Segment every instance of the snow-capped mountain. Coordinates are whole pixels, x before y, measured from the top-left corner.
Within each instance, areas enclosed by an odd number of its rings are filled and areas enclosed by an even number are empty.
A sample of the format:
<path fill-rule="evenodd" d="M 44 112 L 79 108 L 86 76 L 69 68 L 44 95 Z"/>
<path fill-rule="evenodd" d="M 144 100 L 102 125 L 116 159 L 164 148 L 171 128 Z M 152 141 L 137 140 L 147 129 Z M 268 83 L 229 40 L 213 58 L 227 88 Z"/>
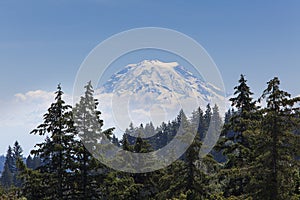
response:
<path fill-rule="evenodd" d="M 96 94 L 100 101 L 100 108 L 104 113 L 108 113 L 104 118 L 105 123 L 111 120 L 113 115 L 113 121 L 116 123 L 111 126 L 116 126 L 124 131 L 132 121 L 136 125 L 151 121 L 158 126 L 164 121 L 173 120 L 178 113 L 180 109 L 184 109 L 185 113 L 189 114 L 199 106 L 204 109 L 208 103 L 213 104 L 224 101 L 223 91 L 212 84 L 206 82 L 195 76 L 185 68 L 176 62 L 165 63 L 158 60 L 145 60 L 139 63 L 127 65 L 124 69 L 116 73 L 101 87 L 96 90 Z"/>

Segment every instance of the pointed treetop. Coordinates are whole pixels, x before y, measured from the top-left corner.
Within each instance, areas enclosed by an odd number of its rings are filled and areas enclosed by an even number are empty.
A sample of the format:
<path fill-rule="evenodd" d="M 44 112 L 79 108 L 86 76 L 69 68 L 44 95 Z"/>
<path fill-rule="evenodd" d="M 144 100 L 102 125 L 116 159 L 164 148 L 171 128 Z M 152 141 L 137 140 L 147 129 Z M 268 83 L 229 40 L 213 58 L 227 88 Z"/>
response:
<path fill-rule="evenodd" d="M 64 94 L 62 90 L 61 84 L 59 83 L 57 87 L 57 91 L 55 93 L 56 95 L 55 100 L 61 99 L 61 96 Z"/>
<path fill-rule="evenodd" d="M 234 87 L 235 93 L 234 91 L 234 95 L 238 95 L 236 97 L 230 98 L 231 103 L 232 101 L 232 106 L 237 108 L 240 112 L 244 112 L 245 111 L 249 112 L 256 109 L 255 103 L 257 102 L 253 101 L 252 94 L 253 96 L 253 94 L 250 89 L 250 88 L 247 84 L 247 80 L 245 79 L 245 75 L 241 74 L 241 75 L 238 86 Z"/>

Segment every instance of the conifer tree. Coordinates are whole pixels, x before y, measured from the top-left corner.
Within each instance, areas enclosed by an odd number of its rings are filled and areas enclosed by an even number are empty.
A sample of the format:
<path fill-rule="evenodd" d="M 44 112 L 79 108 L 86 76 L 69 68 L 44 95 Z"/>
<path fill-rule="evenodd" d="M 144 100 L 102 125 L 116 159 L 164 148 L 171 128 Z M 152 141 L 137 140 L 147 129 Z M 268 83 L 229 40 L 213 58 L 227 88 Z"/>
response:
<path fill-rule="evenodd" d="M 111 140 L 112 142 L 112 144 L 117 145 L 115 146 L 120 147 L 120 144 L 118 138 L 114 135 L 113 135 Z"/>
<path fill-rule="evenodd" d="M 250 128 L 251 123 L 254 118 L 254 115 L 257 110 L 256 103 L 253 99 L 252 97 L 253 93 L 251 92 L 250 88 L 247 84 L 247 80 L 246 80 L 244 75 L 241 75 L 241 77 L 239 81 L 239 85 L 234 88 L 235 90 L 234 95 L 236 95 L 235 97 L 231 98 L 230 97 L 231 104 L 232 102 L 231 106 L 237 109 L 237 110 L 233 115 L 230 120 L 230 128 L 234 130 L 235 134 L 233 140 L 238 143 L 246 147 L 248 145 L 245 136 L 242 134 L 249 128 Z"/>
<path fill-rule="evenodd" d="M 19 171 L 17 165 L 17 161 L 20 160 L 20 162 L 23 162 L 23 151 L 19 143 L 18 142 L 17 140 L 14 144 L 13 149 L 13 168 L 12 172 L 14 177 L 13 176 L 14 181 L 14 185 L 17 187 L 20 187 L 22 183 L 21 182 L 18 177 L 19 175 Z"/>
<path fill-rule="evenodd" d="M 62 97 L 63 93 L 59 84 L 55 93 L 56 95 L 54 104 L 53 102 L 44 117 L 44 122 L 31 132 L 31 134 L 47 135 L 45 142 L 36 145 L 37 149 L 32 151 L 33 154 L 40 157 L 43 161 L 43 163 L 39 168 L 44 175 L 43 178 L 47 178 L 48 186 L 46 192 L 44 190 L 45 196 L 56 199 L 67 199 L 72 192 L 70 192 L 70 188 L 72 188 L 72 183 L 70 180 L 70 173 L 74 164 L 74 160 L 72 154 L 72 145 L 75 143 L 74 138 L 74 129 L 72 117 L 71 107 L 70 105 L 66 105 Z"/>
<path fill-rule="evenodd" d="M 6 165 L 5 163 L 4 167 L 1 177 L 1 184 L 4 188 L 8 188 L 12 186 L 13 184 L 13 174 L 10 170 L 7 163 Z"/>
<path fill-rule="evenodd" d="M 148 198 L 153 197 L 154 193 L 155 193 L 156 187 L 152 180 L 154 173 L 155 172 L 150 172 L 146 173 L 137 173 L 133 174 L 133 176 L 135 183 L 143 186 L 139 189 L 138 198 L 142 199 L 143 198 Z M 147 140 L 146 140 L 140 137 L 145 135 L 142 123 L 138 129 L 138 135 L 132 148 L 133 152 L 141 154 L 151 152 L 153 149 Z M 148 160 L 143 163 L 139 160 L 134 161 L 137 162 L 139 167 L 140 167 L 140 170 L 147 170 L 151 171 L 151 167 L 153 163 L 154 162 L 152 158 L 149 158 Z"/>
<path fill-rule="evenodd" d="M 26 167 L 32 169 L 33 169 L 33 160 L 31 156 L 32 155 L 28 155 L 28 157 L 26 159 Z"/>
<path fill-rule="evenodd" d="M 23 181 L 22 188 L 22 192 L 24 196 L 28 199 L 32 200 L 51 199 L 51 197 L 47 192 L 49 189 L 49 181 L 47 174 L 41 173 L 40 170 L 34 170 L 27 167 L 26 166 L 22 160 L 18 159 L 17 162 L 17 166 L 20 172 L 20 174 L 18 178 Z"/>
<path fill-rule="evenodd" d="M 234 88 L 235 90 L 234 94 L 235 96 L 230 99 L 232 107 L 237 110 L 230 113 L 230 119 L 227 115 L 227 122 L 225 125 L 225 129 L 223 132 L 224 137 L 220 141 L 219 146 L 221 143 L 223 154 L 227 157 L 227 161 L 225 165 L 225 169 L 223 171 L 226 175 L 227 183 L 225 189 L 225 196 L 236 196 L 245 195 L 245 187 L 249 182 L 248 171 L 248 167 L 251 161 L 251 146 L 249 143 L 251 134 L 250 134 L 252 126 L 256 127 L 255 126 L 255 120 L 257 120 L 257 108 L 254 101 L 252 97 L 253 94 L 250 89 L 248 85 L 244 75 L 241 75 L 239 81 L 239 85 Z"/>
<path fill-rule="evenodd" d="M 204 114 L 201 108 L 199 106 L 199 108 L 194 111 L 193 111 L 191 120 L 191 124 L 193 128 L 193 129 L 197 130 L 197 132 L 200 138 L 200 140 L 203 140 L 205 136 L 206 133 L 207 123 L 211 122 L 210 121 L 210 111 L 207 111 L 206 116 L 204 116 Z"/>
<path fill-rule="evenodd" d="M 13 168 L 14 162 L 12 148 L 9 146 L 7 151 L 6 158 L 4 166 L 4 169 L 1 176 L 1 185 L 6 188 L 8 188 L 12 186 L 14 184 L 13 179 L 14 177 L 13 172 Z"/>
<path fill-rule="evenodd" d="M 205 113 L 204 115 L 204 119 L 203 136 L 202 134 L 200 139 L 202 140 L 204 137 L 205 139 L 206 133 L 207 132 L 210 125 L 211 118 L 212 114 L 212 110 L 210 105 L 209 103 L 206 107 Z"/>
<path fill-rule="evenodd" d="M 191 145 L 189 146 L 182 159 L 176 161 L 170 165 L 167 169 L 163 170 L 161 177 L 159 178 L 158 185 L 159 191 L 155 198 L 162 199 L 168 199 L 177 198 L 183 194 L 185 194 L 187 199 L 203 199 L 209 194 L 207 186 L 208 182 L 207 175 L 201 171 L 198 165 L 200 159 L 199 154 L 200 149 L 201 145 L 200 137 L 197 133 L 197 126 L 193 126 L 186 116 L 182 110 L 181 110 L 177 118 L 177 122 L 180 122 L 180 126 L 178 130 L 184 133 L 182 140 L 182 142 L 187 142 L 186 139 L 188 135 L 196 135 Z M 176 125 L 175 123 L 172 125 Z M 210 113 L 210 111 L 207 112 Z"/>
<path fill-rule="evenodd" d="M 34 156 L 32 160 L 32 165 L 33 169 L 36 169 L 40 167 L 41 165 L 41 160 L 39 156 Z"/>
<path fill-rule="evenodd" d="M 256 179 L 253 185 L 257 187 L 251 188 L 255 193 L 256 198 L 261 198 L 273 200 L 290 199 L 294 198 L 293 191 L 297 182 L 295 173 L 299 168 L 299 161 L 297 158 L 299 157 L 300 139 L 298 135 L 295 135 L 293 131 L 296 129 L 298 119 L 295 118 L 298 108 L 294 105 L 300 101 L 300 98 L 291 98 L 291 95 L 287 92 L 280 89 L 280 81 L 276 76 L 266 84 L 268 84 L 262 95 L 260 100 L 265 98 L 267 106 L 262 110 L 263 116 L 261 130 L 259 135 L 260 139 L 257 145 L 256 153 L 257 157 L 256 161 L 257 170 L 254 175 Z"/>
<path fill-rule="evenodd" d="M 93 157 L 91 153 L 93 151 L 99 146 L 97 142 L 103 138 L 103 133 L 110 141 L 112 134 L 113 128 L 104 131 L 102 130 L 103 122 L 100 118 L 101 112 L 97 110 L 98 102 L 93 96 L 94 92 L 91 81 L 85 86 L 85 92 L 83 96 L 81 96 L 80 100 L 75 106 L 73 110 L 74 114 L 75 127 L 78 135 L 81 141 L 77 143 L 76 155 L 79 169 L 78 174 L 81 178 L 78 184 L 80 187 L 81 199 L 86 199 L 97 198 L 97 194 L 98 186 L 94 184 L 95 176 L 100 176 L 97 174 L 91 172 L 99 170 L 106 167 Z M 90 174 L 94 174 L 93 176 Z"/>
<path fill-rule="evenodd" d="M 205 144 L 206 145 L 212 146 L 218 141 L 221 130 L 222 130 L 223 124 L 219 111 L 219 109 L 217 105 L 215 105 L 212 110 L 212 113 L 210 119 L 209 126 L 207 132 L 207 139 L 206 137 L 207 142 L 205 141 L 204 140 Z"/>
<path fill-rule="evenodd" d="M 122 149 L 128 151 L 132 151 L 132 147 L 129 143 L 128 138 L 128 133 L 126 133 L 126 130 L 122 137 L 121 143 L 122 147 Z"/>
<path fill-rule="evenodd" d="M 139 198 L 139 192 L 143 186 L 142 184 L 136 184 L 134 181 L 133 177 L 127 173 L 112 171 L 107 174 L 107 175 L 104 179 L 103 184 L 106 187 L 105 194 L 102 199 L 106 199 L 131 200 L 135 200 Z M 148 198 L 147 196 L 146 199 Z"/>

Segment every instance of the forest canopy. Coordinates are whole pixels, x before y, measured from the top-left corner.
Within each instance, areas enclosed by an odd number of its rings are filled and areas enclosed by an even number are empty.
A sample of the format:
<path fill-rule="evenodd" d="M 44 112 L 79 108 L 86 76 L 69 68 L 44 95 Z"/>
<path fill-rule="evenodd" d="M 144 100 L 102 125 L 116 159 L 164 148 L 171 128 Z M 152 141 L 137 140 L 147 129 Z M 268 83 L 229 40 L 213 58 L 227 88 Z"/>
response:
<path fill-rule="evenodd" d="M 210 200 L 235 199 L 271 200 L 300 199 L 300 126 L 299 97 L 293 97 L 287 92 L 281 89 L 280 80 L 276 77 L 267 82 L 265 89 L 258 99 L 254 99 L 254 95 L 250 88 L 244 75 L 241 75 L 233 95 L 230 99 L 231 107 L 224 116 L 220 115 L 218 106 L 209 104 L 204 108 L 196 108 L 190 117 L 181 110 L 176 118 L 157 127 L 150 122 L 136 127 L 131 123 L 119 140 L 114 134 L 114 128 L 103 130 L 102 113 L 97 109 L 99 102 L 94 97 L 94 91 L 90 81 L 85 88 L 85 93 L 74 107 L 67 105 L 63 99 L 62 87 L 58 85 L 54 101 L 43 116 L 43 122 L 29 133 L 45 138 L 42 143 L 36 144 L 28 157 L 24 160 L 22 149 L 18 141 L 7 150 L 4 167 L 1 178 L 0 199 L 28 199 L 32 200 L 49 199 L 133 199 L 206 199 Z M 180 127 L 187 134 L 195 134 L 194 140 L 182 156 L 166 168 L 147 173 L 129 173 L 113 170 L 102 163 L 91 154 L 89 149 L 102 147 L 96 144 L 104 135 L 111 143 L 124 150 L 136 153 L 146 153 L 160 149 L 169 143 L 176 135 Z M 212 124 L 221 134 L 213 150 L 204 157 L 199 157 L 199 151 L 203 146 L 203 140 L 207 135 Z M 148 138 L 135 137 L 131 135 L 154 135 Z M 132 167 L 130 163 L 126 163 L 125 169 Z M 97 116 L 91 122 L 89 115 Z M 145 167 L 154 161 L 149 160 Z M 79 119 L 74 121 L 74 115 Z M 169 151 L 170 155 L 175 152 Z"/>

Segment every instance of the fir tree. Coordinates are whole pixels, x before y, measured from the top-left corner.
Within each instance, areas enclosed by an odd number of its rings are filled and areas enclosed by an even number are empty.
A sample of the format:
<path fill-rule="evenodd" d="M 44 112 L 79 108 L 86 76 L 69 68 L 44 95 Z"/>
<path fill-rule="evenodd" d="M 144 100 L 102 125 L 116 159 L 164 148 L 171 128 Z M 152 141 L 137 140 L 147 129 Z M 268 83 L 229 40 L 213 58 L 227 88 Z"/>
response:
<path fill-rule="evenodd" d="M 4 169 L 1 176 L 1 183 L 3 187 L 8 188 L 12 186 L 13 184 L 13 174 L 9 169 L 8 165 L 6 163 L 4 166 Z"/>
<path fill-rule="evenodd" d="M 20 187 L 22 183 L 21 182 L 18 177 L 19 175 L 19 171 L 17 166 L 17 162 L 19 159 L 22 163 L 23 161 L 23 151 L 19 143 L 18 142 L 17 140 L 14 144 L 13 149 L 13 168 L 12 172 L 14 176 L 14 184 L 16 187 Z"/>
<path fill-rule="evenodd" d="M 191 120 L 191 124 L 193 128 L 193 129 L 197 130 L 197 132 L 200 138 L 200 140 L 203 140 L 205 136 L 206 132 L 207 124 L 208 123 L 210 122 L 210 114 L 208 110 L 205 117 L 204 114 L 201 108 L 199 107 L 197 110 L 193 111 Z M 209 122 L 208 121 L 209 119 Z"/>
<path fill-rule="evenodd" d="M 82 142 L 77 142 L 77 147 L 76 154 L 78 165 L 79 170 L 78 175 L 82 179 L 77 183 L 80 187 L 81 199 L 86 199 L 97 198 L 97 187 L 94 183 L 95 176 L 100 176 L 92 172 L 106 167 L 101 164 L 92 156 L 91 152 L 94 152 L 98 146 L 99 148 L 98 141 L 102 139 L 103 133 L 110 141 L 113 129 L 113 128 L 104 131 L 102 130 L 103 122 L 100 118 L 101 112 L 97 110 L 98 102 L 93 96 L 94 92 L 91 82 L 87 82 L 89 83 L 85 86 L 85 93 L 80 99 L 79 103 L 76 104 L 73 110 L 76 130 Z M 94 174 L 93 176 L 90 174 Z"/>
<path fill-rule="evenodd" d="M 141 187 L 138 194 L 138 198 L 142 199 L 143 198 L 148 198 L 153 197 L 153 196 L 155 192 L 155 187 L 153 184 L 152 177 L 154 173 L 150 172 L 146 173 L 137 173 L 133 174 L 133 177 L 136 184 L 144 186 L 142 187 Z M 146 134 L 144 133 L 143 132 L 143 126 L 141 125 L 138 131 L 139 131 L 138 137 L 136 139 L 135 143 L 132 148 L 134 153 L 137 153 L 141 154 L 150 152 L 153 150 L 150 144 L 145 140 L 140 137 L 141 136 Z M 151 168 L 150 168 L 154 161 L 150 158 L 146 162 L 142 163 L 141 160 L 135 160 L 137 166 L 139 166 L 141 171 L 151 171 Z"/>
<path fill-rule="evenodd" d="M 133 177 L 127 173 L 112 171 L 108 173 L 103 182 L 103 184 L 106 187 L 105 194 L 102 199 L 107 199 L 130 200 L 134 200 L 138 199 L 139 195 L 139 192 L 143 186 L 142 184 L 136 184 L 134 181 Z"/>
<path fill-rule="evenodd" d="M 115 146 L 120 147 L 120 144 L 118 138 L 114 135 L 113 135 L 111 140 L 112 142 L 112 144 L 117 145 Z"/>
<path fill-rule="evenodd" d="M 291 98 L 291 95 L 287 92 L 280 89 L 280 80 L 276 77 L 267 83 L 267 87 L 262 94 L 261 99 L 265 99 L 267 106 L 262 110 L 263 114 L 262 124 L 260 134 L 259 133 L 260 140 L 257 144 L 256 155 L 257 155 L 256 166 L 262 166 L 264 168 L 258 167 L 255 173 L 256 180 L 255 183 L 258 184 L 253 190 L 257 198 L 261 198 L 273 200 L 290 199 L 294 198 L 293 189 L 297 183 L 295 175 L 295 171 L 299 168 L 299 160 L 295 159 L 299 156 L 300 140 L 299 136 L 293 133 L 297 125 L 295 115 L 298 108 L 295 108 L 295 104 L 300 101 L 300 98 Z"/>
<path fill-rule="evenodd" d="M 196 135 L 191 145 L 189 146 L 182 159 L 178 160 L 173 163 L 163 171 L 158 181 L 158 185 L 159 191 L 155 198 L 159 199 L 168 199 L 177 198 L 185 194 L 187 199 L 204 199 L 209 193 L 207 186 L 208 182 L 208 178 L 206 174 L 202 172 L 198 166 L 200 160 L 199 153 L 201 145 L 200 137 L 197 133 L 197 126 L 193 126 L 181 109 L 176 121 L 180 123 L 178 131 L 183 133 L 182 139 L 180 140 L 184 143 L 189 141 L 186 140 L 193 135 Z M 192 121 L 196 118 L 194 114 Z M 173 125 L 178 126 L 174 122 Z"/>
<path fill-rule="evenodd" d="M 200 131 L 204 133 L 200 135 L 200 136 L 201 141 L 204 137 L 205 139 L 206 133 L 207 132 L 210 125 L 211 118 L 212 114 L 212 110 L 210 105 L 209 103 L 206 107 L 205 113 L 204 116 L 204 120 L 203 131 Z"/>
<path fill-rule="evenodd" d="M 4 169 L 1 176 L 1 185 L 6 188 L 7 188 L 11 187 L 14 183 L 13 181 L 14 177 L 13 172 L 13 168 L 14 162 L 12 148 L 9 146 L 7 151 L 6 158 L 4 166 Z"/>
<path fill-rule="evenodd" d="M 26 167 L 31 169 L 35 168 L 33 166 L 33 160 L 31 156 L 32 155 L 28 155 L 28 157 L 26 159 Z"/>
<path fill-rule="evenodd" d="M 34 156 L 32 160 L 32 166 L 33 168 L 31 169 L 38 169 L 41 165 L 41 160 L 39 156 Z"/>
<path fill-rule="evenodd" d="M 18 160 L 17 161 L 17 165 L 20 172 L 19 178 L 23 181 L 22 188 L 22 192 L 26 198 L 32 200 L 51 199 L 51 197 L 47 192 L 49 189 L 49 178 L 48 174 L 44 173 L 41 173 L 40 170 L 35 170 L 28 168 L 20 159 Z"/>
<path fill-rule="evenodd" d="M 128 138 L 128 133 L 125 132 L 122 137 L 121 143 L 122 147 L 122 149 L 128 151 L 132 151 L 132 147 L 129 143 Z"/>
<path fill-rule="evenodd" d="M 254 101 L 252 97 L 253 94 L 250 89 L 248 85 L 244 75 L 241 75 L 239 81 L 239 85 L 235 87 L 234 97 L 230 99 L 232 107 L 236 109 L 236 111 L 231 111 L 229 116 L 227 116 L 226 120 L 225 129 L 223 132 L 224 137 L 220 141 L 219 146 L 221 143 L 223 154 L 227 157 L 227 161 L 225 165 L 225 169 L 222 172 L 226 174 L 227 184 L 225 188 L 225 196 L 236 196 L 245 195 L 245 186 L 249 183 L 248 168 L 249 164 L 251 161 L 250 137 L 251 127 L 254 126 L 255 128 L 255 120 L 257 120 L 257 108 Z"/>
<path fill-rule="evenodd" d="M 63 93 L 59 84 L 55 93 L 56 95 L 54 104 L 53 102 L 44 117 L 44 122 L 31 132 L 31 134 L 47 135 L 45 142 L 36 145 L 37 149 L 32 151 L 33 154 L 40 157 L 43 161 L 43 164 L 39 167 L 40 171 L 46 175 L 42 177 L 49 179 L 48 180 L 48 186 L 46 191 L 44 191 L 46 197 L 47 196 L 56 199 L 67 199 L 70 194 L 70 188 L 72 188 L 72 183 L 70 180 L 70 173 L 74 164 L 74 160 L 72 154 L 72 147 L 75 142 L 74 139 L 74 130 L 72 117 L 71 106 L 65 104 L 64 100 L 62 99 Z"/>

